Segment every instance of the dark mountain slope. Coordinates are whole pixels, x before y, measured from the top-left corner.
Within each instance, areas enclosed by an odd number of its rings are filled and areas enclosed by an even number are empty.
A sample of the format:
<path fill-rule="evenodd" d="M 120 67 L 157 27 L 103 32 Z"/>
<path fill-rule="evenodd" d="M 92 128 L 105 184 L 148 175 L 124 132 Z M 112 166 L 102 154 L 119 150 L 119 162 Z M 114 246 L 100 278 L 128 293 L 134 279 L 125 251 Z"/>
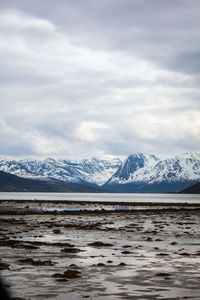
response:
<path fill-rule="evenodd" d="M 3 192 L 101 192 L 101 189 L 88 187 L 77 184 L 66 183 L 59 181 L 61 182 L 49 181 L 44 181 L 29 179 L 24 178 L 1 171 L 0 172 L 0 191 Z"/>
<path fill-rule="evenodd" d="M 182 182 L 170 182 L 172 183 L 166 182 L 160 182 L 162 183 L 157 182 L 150 184 L 143 182 L 139 182 L 123 184 L 119 184 L 105 185 L 106 189 L 112 192 L 123 193 L 166 193 L 175 192 L 179 191 L 188 186 L 188 187 L 196 183 L 195 181 L 184 181 Z"/>
<path fill-rule="evenodd" d="M 199 182 L 194 185 L 190 186 L 190 187 L 183 190 L 178 193 L 189 194 L 200 194 L 200 182 Z"/>

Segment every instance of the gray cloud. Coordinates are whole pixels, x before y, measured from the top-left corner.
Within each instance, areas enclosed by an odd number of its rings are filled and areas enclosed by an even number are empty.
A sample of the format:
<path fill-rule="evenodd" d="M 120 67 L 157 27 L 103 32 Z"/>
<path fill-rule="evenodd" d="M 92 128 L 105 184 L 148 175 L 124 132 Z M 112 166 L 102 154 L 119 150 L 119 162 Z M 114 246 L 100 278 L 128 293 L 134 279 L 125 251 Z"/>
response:
<path fill-rule="evenodd" d="M 42 1 L 16 1 L 0 1 L 0 59 L 1 143 L 1 155 L 20 156 L 52 156 L 63 157 L 102 154 L 125 155 L 137 151 L 161 153 L 199 150 L 200 140 L 199 66 L 200 40 L 199 1 L 178 0 L 174 1 L 144 0 L 139 1 L 127 0 L 95 1 L 91 0 L 79 1 L 60 0 L 57 5 L 54 0 Z"/>

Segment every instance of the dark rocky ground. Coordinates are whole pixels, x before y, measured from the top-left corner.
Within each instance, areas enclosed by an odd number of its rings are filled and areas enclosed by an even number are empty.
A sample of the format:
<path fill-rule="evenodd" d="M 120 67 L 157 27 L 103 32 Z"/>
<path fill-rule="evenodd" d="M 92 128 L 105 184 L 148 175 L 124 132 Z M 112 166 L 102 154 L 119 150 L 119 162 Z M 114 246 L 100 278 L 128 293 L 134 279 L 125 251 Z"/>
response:
<path fill-rule="evenodd" d="M 67 300 L 90 299 L 104 300 L 117 299 L 200 299 L 200 212 L 198 208 L 173 210 L 136 211 L 110 212 L 102 211 L 67 213 L 51 212 L 39 214 L 33 212 L 35 208 L 41 207 L 44 203 L 31 204 L 25 201 L 16 207 L 15 202 L 1 201 L 0 206 L 0 264 L 1 274 L 14 299 L 48 299 Z"/>

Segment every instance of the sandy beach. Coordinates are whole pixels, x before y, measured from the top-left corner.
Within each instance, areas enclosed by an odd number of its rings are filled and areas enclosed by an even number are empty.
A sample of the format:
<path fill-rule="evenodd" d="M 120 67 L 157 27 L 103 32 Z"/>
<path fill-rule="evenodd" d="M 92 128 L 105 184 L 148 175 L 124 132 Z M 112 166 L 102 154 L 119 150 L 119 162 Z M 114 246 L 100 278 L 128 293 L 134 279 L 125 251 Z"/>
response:
<path fill-rule="evenodd" d="M 77 209 L 78 204 L 70 203 L 52 203 L 46 202 L 44 210 L 44 201 L 16 201 L 0 200 L 0 262 L 1 276 L 9 289 L 13 299 L 44 299 L 67 300 L 90 299 L 106 300 L 115 299 L 200 299 L 200 290 L 199 286 L 200 274 L 200 208 L 196 205 L 178 207 L 171 204 L 169 208 L 156 206 L 151 207 L 146 210 L 127 209 L 111 210 L 93 203 L 83 205 L 85 209 Z M 93 207 L 92 211 L 87 207 Z"/>

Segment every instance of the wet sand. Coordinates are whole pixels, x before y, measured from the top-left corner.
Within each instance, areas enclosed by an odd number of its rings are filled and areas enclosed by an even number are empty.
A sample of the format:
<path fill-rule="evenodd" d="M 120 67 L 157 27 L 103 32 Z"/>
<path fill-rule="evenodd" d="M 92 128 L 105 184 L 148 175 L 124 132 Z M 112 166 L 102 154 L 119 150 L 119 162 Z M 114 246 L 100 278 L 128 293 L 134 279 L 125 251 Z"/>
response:
<path fill-rule="evenodd" d="M 82 205 L 80 210 L 80 203 L 67 203 L 36 201 L 6 201 L 0 200 L 0 264 L 1 274 L 10 290 L 13 298 L 30 299 L 46 299 L 67 300 L 90 299 L 104 300 L 119 299 L 200 299 L 200 208 L 196 206 L 184 206 L 171 205 L 166 207 L 154 206 L 143 209 L 131 209 L 125 205 L 118 210 L 114 211 L 104 204 L 91 203 Z"/>

